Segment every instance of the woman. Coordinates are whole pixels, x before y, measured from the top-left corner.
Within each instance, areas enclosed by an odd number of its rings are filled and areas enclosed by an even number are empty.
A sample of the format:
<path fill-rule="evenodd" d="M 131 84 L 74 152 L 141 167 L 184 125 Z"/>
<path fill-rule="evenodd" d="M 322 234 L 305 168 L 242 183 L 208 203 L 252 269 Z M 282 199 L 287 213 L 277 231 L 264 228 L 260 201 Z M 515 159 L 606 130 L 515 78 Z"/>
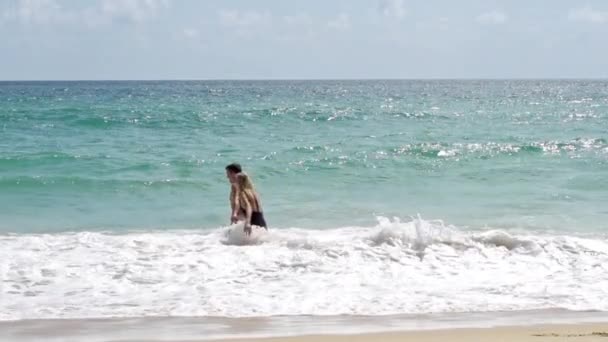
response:
<path fill-rule="evenodd" d="M 250 235 L 252 231 L 252 225 L 267 229 L 267 225 L 264 218 L 258 195 L 256 192 L 249 176 L 243 172 L 236 174 L 236 183 L 235 181 L 236 189 L 236 202 L 239 208 L 239 212 L 245 221 L 244 230 L 247 235 Z"/>

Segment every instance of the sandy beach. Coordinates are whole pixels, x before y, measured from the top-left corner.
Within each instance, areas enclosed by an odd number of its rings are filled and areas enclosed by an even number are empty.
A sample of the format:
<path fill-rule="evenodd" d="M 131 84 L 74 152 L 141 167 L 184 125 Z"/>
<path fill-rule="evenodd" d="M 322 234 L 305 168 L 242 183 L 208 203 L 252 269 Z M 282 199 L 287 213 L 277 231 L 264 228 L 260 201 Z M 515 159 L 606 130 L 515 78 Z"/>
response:
<path fill-rule="evenodd" d="M 564 341 L 608 341 L 608 323 L 600 324 L 560 325 L 552 325 L 525 327 L 524 326 L 477 329 L 453 329 L 422 331 L 400 332 L 367 334 L 351 335 L 318 335 L 291 337 L 283 337 L 256 339 L 238 339 L 221 341 L 240 342 L 270 342 L 274 341 L 301 342 L 315 341 L 324 342 L 356 342 L 379 341 L 393 342 L 400 341 L 437 342 L 450 341 L 454 342 L 477 341 L 533 342 Z"/>
<path fill-rule="evenodd" d="M 558 310 L 541 310 L 536 311 L 505 313 L 470 313 L 415 316 L 400 315 L 390 316 L 297 316 L 242 318 L 198 317 L 151 317 L 80 319 L 26 320 L 0 322 L 0 341 L 18 341 L 22 342 L 39 341 L 57 342 L 61 341 L 116 342 L 155 341 L 161 342 L 234 341 L 264 342 L 269 341 L 346 341 L 350 342 L 365 341 L 490 341 L 608 341 L 608 314 L 597 312 L 577 312 Z"/>

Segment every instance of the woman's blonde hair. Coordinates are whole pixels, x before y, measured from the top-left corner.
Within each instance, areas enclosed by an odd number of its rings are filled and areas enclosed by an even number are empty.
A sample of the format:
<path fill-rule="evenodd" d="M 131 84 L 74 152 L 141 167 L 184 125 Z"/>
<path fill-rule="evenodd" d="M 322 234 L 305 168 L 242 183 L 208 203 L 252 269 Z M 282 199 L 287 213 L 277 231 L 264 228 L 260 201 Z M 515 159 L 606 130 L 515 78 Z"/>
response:
<path fill-rule="evenodd" d="M 246 201 L 250 206 L 256 199 L 256 194 L 255 189 L 250 177 L 244 172 L 241 172 L 236 175 L 236 182 L 238 186 L 238 195 L 237 193 L 238 198 L 237 200 L 240 206 L 244 208 L 244 203 L 241 201 Z"/>

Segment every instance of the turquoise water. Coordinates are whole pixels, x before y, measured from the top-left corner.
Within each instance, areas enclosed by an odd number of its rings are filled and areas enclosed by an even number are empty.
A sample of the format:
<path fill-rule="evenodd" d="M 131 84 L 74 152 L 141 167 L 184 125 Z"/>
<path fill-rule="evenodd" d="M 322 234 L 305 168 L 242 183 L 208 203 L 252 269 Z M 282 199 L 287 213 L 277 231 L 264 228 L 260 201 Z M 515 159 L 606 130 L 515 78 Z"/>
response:
<path fill-rule="evenodd" d="M 256 81 L 160 82 L 0 82 L 0 321 L 31 319 L 164 316 L 193 317 L 241 317 L 317 315 L 413 315 L 540 310 L 608 311 L 608 81 L 568 81 Z M 223 167 L 234 161 L 241 162 L 260 190 L 270 231 L 255 230 L 252 237 L 245 237 L 241 225 L 229 226 L 228 186 Z"/>
<path fill-rule="evenodd" d="M 228 188 L 223 166 L 237 160 L 253 177 L 261 195 L 269 224 L 275 228 L 293 227 L 319 229 L 350 226 L 374 226 L 377 216 L 406 218 L 419 214 L 426 219 L 439 219 L 457 227 L 570 232 L 607 232 L 608 221 L 608 81 L 565 80 L 561 81 L 306 81 L 0 82 L 0 232 L 122 231 L 136 229 L 213 229 L 229 223 Z"/>

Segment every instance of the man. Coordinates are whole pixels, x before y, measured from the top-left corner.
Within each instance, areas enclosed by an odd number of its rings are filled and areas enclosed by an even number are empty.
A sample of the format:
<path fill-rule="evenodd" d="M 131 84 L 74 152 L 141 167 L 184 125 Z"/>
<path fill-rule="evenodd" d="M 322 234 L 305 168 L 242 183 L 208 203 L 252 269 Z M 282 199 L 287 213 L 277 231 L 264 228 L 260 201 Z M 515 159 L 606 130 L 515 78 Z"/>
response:
<path fill-rule="evenodd" d="M 236 204 L 236 188 L 235 190 L 236 175 L 242 172 L 242 169 L 239 163 L 233 163 L 225 167 L 226 173 L 227 178 L 231 185 L 230 197 L 231 213 L 231 218 L 230 220 L 231 224 L 237 223 L 239 217 L 238 208 Z"/>

